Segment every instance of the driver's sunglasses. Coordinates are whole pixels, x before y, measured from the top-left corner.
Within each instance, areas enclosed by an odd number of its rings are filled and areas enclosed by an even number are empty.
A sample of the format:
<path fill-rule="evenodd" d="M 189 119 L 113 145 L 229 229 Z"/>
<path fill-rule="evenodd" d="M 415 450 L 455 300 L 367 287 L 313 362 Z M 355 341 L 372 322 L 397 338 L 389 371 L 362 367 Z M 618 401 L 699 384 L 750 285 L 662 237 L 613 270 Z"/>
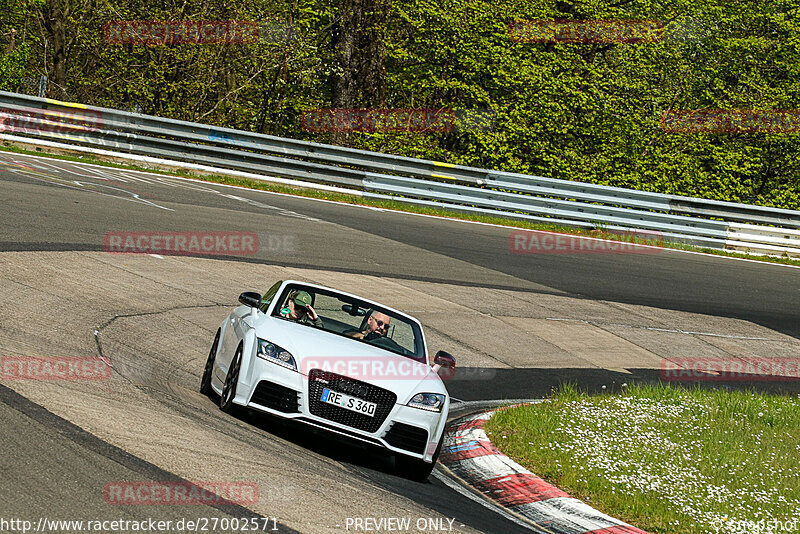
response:
<path fill-rule="evenodd" d="M 304 306 L 299 305 L 295 303 L 294 308 L 295 306 L 295 310 L 297 313 L 301 313 L 303 314 L 308 313 L 308 309 Z"/>
<path fill-rule="evenodd" d="M 389 322 L 384 322 L 384 321 L 373 318 L 379 328 L 383 328 L 384 326 L 388 327 L 389 326 Z"/>

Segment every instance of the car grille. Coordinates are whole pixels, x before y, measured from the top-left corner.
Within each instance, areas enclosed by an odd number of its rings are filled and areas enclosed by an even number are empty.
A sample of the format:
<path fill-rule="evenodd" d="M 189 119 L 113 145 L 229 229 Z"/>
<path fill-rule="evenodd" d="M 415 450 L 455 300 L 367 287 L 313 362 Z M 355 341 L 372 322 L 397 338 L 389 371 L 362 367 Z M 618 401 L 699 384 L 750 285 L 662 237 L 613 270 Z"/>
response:
<path fill-rule="evenodd" d="M 428 433 L 425 429 L 409 425 L 403 423 L 395 422 L 384 437 L 385 441 L 394 447 L 406 450 L 420 454 L 424 454 L 428 443 Z"/>
<path fill-rule="evenodd" d="M 356 429 L 368 432 L 376 432 L 383 423 L 396 402 L 397 398 L 393 392 L 373 385 L 344 376 L 318 369 L 312 369 L 309 374 L 309 409 L 312 414 Z M 326 403 L 321 402 L 322 393 L 324 388 L 356 397 L 376 404 L 376 413 L 372 417 Z"/>
<path fill-rule="evenodd" d="M 300 413 L 298 402 L 298 391 L 267 381 L 260 381 L 255 390 L 251 398 L 251 402 L 285 413 Z"/>

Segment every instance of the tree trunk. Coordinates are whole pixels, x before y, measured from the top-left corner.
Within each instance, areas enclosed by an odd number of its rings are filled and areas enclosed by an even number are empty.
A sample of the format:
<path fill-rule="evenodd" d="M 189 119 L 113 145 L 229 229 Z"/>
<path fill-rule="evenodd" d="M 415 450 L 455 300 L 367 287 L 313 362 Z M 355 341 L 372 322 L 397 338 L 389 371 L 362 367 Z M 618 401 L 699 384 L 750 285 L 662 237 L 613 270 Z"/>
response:
<path fill-rule="evenodd" d="M 385 41 L 387 17 L 390 6 L 390 0 L 365 0 L 363 25 L 359 34 L 359 64 L 357 75 L 358 84 L 361 90 L 361 97 L 364 105 L 373 106 L 385 106 L 386 74 L 385 64 L 386 48 Z"/>
<path fill-rule="evenodd" d="M 58 94 L 52 95 L 63 99 L 66 95 L 66 88 L 67 82 L 66 77 L 68 56 L 67 51 L 67 37 L 68 19 L 71 9 L 70 0 L 47 0 L 44 7 L 43 20 L 46 33 L 45 37 L 49 43 L 53 65 L 49 69 L 49 88 L 55 87 Z M 53 92 L 50 88 L 48 92 Z"/>
<path fill-rule="evenodd" d="M 333 42 L 340 73 L 333 78 L 332 103 L 333 108 L 351 108 L 385 106 L 385 87 L 386 83 L 385 60 L 385 27 L 391 0 L 339 0 L 339 22 L 334 28 Z M 347 140 L 343 132 L 336 132 L 333 137 L 334 143 L 341 144 Z"/>

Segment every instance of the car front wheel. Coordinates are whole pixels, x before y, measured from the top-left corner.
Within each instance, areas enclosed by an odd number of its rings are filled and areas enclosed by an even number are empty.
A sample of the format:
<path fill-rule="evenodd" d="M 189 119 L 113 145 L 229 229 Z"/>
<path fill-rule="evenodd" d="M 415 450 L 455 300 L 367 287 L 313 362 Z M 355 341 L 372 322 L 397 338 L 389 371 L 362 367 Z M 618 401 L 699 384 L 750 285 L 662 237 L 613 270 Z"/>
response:
<path fill-rule="evenodd" d="M 220 400 L 220 409 L 224 412 L 231 413 L 234 407 L 233 399 L 235 398 L 240 369 L 241 365 L 243 348 L 240 344 L 235 353 L 227 372 Z"/>
<path fill-rule="evenodd" d="M 211 381 L 216 352 L 220 336 L 220 330 L 218 329 L 212 345 L 207 359 L 202 377 L 200 388 L 200 392 L 206 396 L 210 396 L 213 390 L 211 386 Z"/>
<path fill-rule="evenodd" d="M 428 478 L 435 466 L 442 447 L 444 436 L 442 436 L 432 458 L 432 462 L 428 463 L 420 459 L 410 457 L 398 454 L 395 457 L 395 464 L 397 472 L 400 476 L 419 482 L 424 482 Z"/>

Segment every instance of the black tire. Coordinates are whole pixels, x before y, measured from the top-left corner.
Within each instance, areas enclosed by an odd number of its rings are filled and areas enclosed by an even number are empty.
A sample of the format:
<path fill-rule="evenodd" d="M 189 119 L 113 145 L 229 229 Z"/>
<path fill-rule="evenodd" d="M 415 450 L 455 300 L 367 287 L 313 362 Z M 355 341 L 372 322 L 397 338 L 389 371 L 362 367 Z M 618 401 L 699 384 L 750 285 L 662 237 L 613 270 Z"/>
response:
<path fill-rule="evenodd" d="M 229 366 L 226 376 L 222 392 L 220 396 L 220 408 L 223 412 L 230 413 L 234 411 L 234 405 L 233 400 L 235 396 L 241 364 L 243 351 L 243 345 L 240 343 Z"/>
<path fill-rule="evenodd" d="M 214 363 L 218 344 L 220 336 L 220 331 L 218 328 L 205 365 L 205 366 L 201 381 L 200 390 L 201 393 L 207 396 L 211 396 L 213 389 L 211 386 L 211 381 Z"/>
<path fill-rule="evenodd" d="M 428 463 L 420 459 L 414 458 L 399 454 L 395 455 L 395 465 L 397 474 L 414 481 L 421 482 L 425 482 L 433 470 L 435 466 L 442 447 L 444 436 L 442 436 L 432 458 L 432 462 Z"/>

